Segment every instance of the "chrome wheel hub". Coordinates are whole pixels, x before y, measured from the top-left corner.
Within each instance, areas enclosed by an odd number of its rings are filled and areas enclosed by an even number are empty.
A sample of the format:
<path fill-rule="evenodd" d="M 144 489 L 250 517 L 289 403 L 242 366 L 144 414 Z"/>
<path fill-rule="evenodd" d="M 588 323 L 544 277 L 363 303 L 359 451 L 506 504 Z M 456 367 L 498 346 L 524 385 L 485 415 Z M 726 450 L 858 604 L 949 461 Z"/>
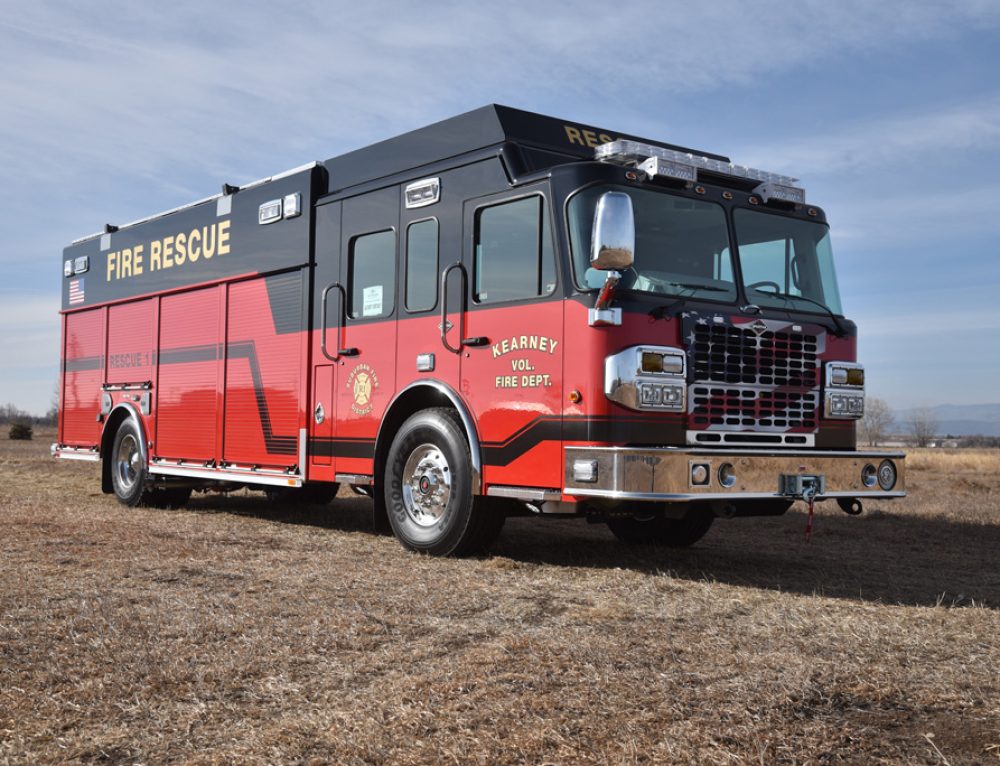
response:
<path fill-rule="evenodd" d="M 408 517 L 418 526 L 427 527 L 435 525 L 443 518 L 449 502 L 451 493 L 451 474 L 447 460 L 439 448 L 432 444 L 422 444 L 412 451 L 404 467 L 402 488 L 403 504 Z"/>
<path fill-rule="evenodd" d="M 115 467 L 119 485 L 124 492 L 130 491 L 138 479 L 141 466 L 141 456 L 138 444 L 133 434 L 127 434 L 122 440 L 119 446 L 115 461 Z"/>

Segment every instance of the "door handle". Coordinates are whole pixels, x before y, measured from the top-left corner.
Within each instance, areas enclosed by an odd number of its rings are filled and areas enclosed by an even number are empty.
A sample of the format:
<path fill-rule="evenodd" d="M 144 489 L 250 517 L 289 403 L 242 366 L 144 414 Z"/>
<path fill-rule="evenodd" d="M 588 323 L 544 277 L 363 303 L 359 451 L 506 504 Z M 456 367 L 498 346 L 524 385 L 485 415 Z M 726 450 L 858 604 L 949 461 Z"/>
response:
<path fill-rule="evenodd" d="M 461 339 L 461 345 L 471 347 L 480 347 L 489 345 L 490 341 L 488 337 L 484 336 L 475 336 L 473 337 Z"/>
<path fill-rule="evenodd" d="M 447 337 L 449 327 L 447 318 L 448 312 L 448 298 L 447 283 L 450 272 L 455 269 L 461 270 L 461 307 L 458 320 L 458 327 L 460 336 L 463 328 L 464 308 L 468 282 L 466 269 L 461 262 L 456 262 L 447 267 L 442 273 L 441 282 L 441 312 L 440 333 L 442 345 L 449 351 L 456 354 L 461 353 L 463 341 L 456 347 L 450 344 Z"/>
<path fill-rule="evenodd" d="M 339 361 L 341 356 L 355 356 L 359 353 L 357 348 L 339 348 L 340 332 L 345 320 L 346 308 L 346 291 L 341 283 L 335 282 L 324 288 L 321 299 L 321 311 L 322 315 L 321 328 L 321 350 L 325 357 L 334 362 Z M 338 350 L 332 355 L 328 350 L 326 342 L 327 328 L 327 302 L 330 291 L 336 289 L 339 294 L 339 302 L 337 316 L 337 322 L 335 326 Z"/>

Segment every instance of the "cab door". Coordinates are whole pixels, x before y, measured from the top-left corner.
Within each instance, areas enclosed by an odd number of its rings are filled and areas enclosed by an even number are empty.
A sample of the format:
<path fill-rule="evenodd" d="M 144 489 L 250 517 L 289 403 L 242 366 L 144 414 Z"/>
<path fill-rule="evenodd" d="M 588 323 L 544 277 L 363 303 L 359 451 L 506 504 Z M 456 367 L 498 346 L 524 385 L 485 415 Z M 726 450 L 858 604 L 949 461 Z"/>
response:
<path fill-rule="evenodd" d="M 461 348 L 443 342 L 442 331 L 447 339 L 457 337 L 456 323 L 459 319 L 464 298 L 462 229 L 464 200 L 469 196 L 469 187 L 482 188 L 483 163 L 444 172 L 440 175 L 406 184 L 401 192 L 400 290 L 398 300 L 400 307 L 398 327 L 398 390 L 425 382 L 443 386 L 456 393 L 460 388 L 460 364 Z M 433 188 L 439 197 L 431 202 L 407 200 L 405 188 Z M 445 288 L 442 293 L 442 277 L 446 275 Z"/>
<path fill-rule="evenodd" d="M 397 264 L 399 245 L 399 187 L 395 186 L 344 200 L 341 230 L 341 280 L 345 314 L 336 384 L 336 461 L 338 474 L 373 475 L 374 447 L 379 425 L 396 389 L 397 295 Z"/>
<path fill-rule="evenodd" d="M 563 310 L 560 298 L 553 240 L 552 212 L 545 184 L 509 193 L 480 198 L 465 203 L 466 251 L 464 261 L 468 276 L 467 310 L 461 322 L 464 353 L 460 354 L 462 390 L 477 418 L 484 455 L 484 480 L 485 484 L 553 488 L 562 487 Z"/>

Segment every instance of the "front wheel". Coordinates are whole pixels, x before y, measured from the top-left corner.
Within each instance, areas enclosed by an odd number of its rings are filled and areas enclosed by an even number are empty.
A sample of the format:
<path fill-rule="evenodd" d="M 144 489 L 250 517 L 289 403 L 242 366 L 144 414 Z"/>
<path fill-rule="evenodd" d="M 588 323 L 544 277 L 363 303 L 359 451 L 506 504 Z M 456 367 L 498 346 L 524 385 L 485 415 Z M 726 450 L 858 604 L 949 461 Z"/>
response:
<path fill-rule="evenodd" d="M 655 506 L 646 511 L 638 509 L 633 516 L 610 519 L 607 523 L 612 533 L 622 542 L 638 545 L 645 544 L 672 547 L 688 547 L 697 542 L 708 532 L 714 521 L 714 514 L 709 508 L 695 506 L 681 519 L 666 518 Z"/>
<path fill-rule="evenodd" d="M 504 521 L 502 509 L 483 498 L 476 498 L 472 491 L 472 465 L 470 448 L 455 412 L 447 408 L 435 408 L 418 412 L 405 421 L 394 438 L 387 457 L 383 486 L 391 530 L 405 548 L 437 555 L 461 555 L 485 551 L 498 535 Z"/>

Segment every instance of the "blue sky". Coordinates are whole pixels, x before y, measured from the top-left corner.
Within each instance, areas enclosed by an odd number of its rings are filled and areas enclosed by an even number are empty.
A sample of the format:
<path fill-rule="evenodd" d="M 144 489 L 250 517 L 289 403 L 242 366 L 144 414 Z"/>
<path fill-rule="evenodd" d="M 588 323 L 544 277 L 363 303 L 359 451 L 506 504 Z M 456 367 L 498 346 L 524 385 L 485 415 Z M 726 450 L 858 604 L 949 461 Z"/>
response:
<path fill-rule="evenodd" d="M 734 161 L 798 176 L 831 221 L 845 312 L 861 325 L 860 355 L 868 370 L 869 391 L 900 408 L 923 404 L 1000 402 L 1000 2 L 797 2 L 627 3 L 312 2 L 24 3 L 0 0 L 0 176 L 0 328 L 0 399 L 40 413 L 49 406 L 58 370 L 58 300 L 62 247 L 78 237 L 215 193 L 223 182 L 238 184 L 349 150 L 493 101 L 729 155 Z"/>

